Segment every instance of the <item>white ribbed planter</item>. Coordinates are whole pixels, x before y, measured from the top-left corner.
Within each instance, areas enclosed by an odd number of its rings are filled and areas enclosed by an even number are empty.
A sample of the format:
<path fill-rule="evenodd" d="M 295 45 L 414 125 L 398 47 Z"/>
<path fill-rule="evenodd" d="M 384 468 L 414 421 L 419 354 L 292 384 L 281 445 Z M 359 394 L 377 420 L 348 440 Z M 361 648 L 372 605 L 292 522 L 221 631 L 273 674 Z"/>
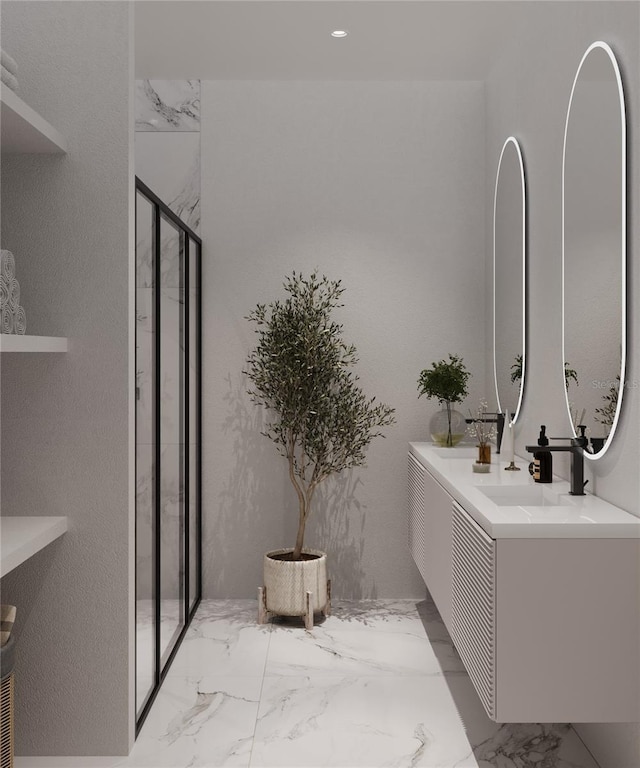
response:
<path fill-rule="evenodd" d="M 277 550 L 264 554 L 264 587 L 259 590 L 259 620 L 262 624 L 263 611 L 283 616 L 305 616 L 307 628 L 313 625 L 313 613 L 321 611 L 327 616 L 330 609 L 330 589 L 327 578 L 327 553 L 311 549 L 304 549 L 302 554 L 313 555 L 313 559 L 294 561 L 277 559 L 277 556 L 293 551 L 289 548 Z"/>

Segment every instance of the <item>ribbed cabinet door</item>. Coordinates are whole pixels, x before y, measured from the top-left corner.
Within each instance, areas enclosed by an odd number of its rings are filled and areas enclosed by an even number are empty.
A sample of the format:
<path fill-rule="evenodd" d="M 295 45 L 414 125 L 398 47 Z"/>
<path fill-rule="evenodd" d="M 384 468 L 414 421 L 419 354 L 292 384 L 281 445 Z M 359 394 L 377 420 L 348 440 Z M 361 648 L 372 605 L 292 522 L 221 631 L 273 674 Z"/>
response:
<path fill-rule="evenodd" d="M 414 457 L 409 454 L 408 459 L 408 541 L 411 554 L 423 578 L 427 582 L 426 565 L 426 539 L 425 516 L 425 475 L 426 471 Z"/>
<path fill-rule="evenodd" d="M 452 638 L 489 717 L 495 720 L 496 708 L 495 650 L 496 644 L 495 617 L 495 542 L 463 511 L 454 503 L 452 522 Z"/>

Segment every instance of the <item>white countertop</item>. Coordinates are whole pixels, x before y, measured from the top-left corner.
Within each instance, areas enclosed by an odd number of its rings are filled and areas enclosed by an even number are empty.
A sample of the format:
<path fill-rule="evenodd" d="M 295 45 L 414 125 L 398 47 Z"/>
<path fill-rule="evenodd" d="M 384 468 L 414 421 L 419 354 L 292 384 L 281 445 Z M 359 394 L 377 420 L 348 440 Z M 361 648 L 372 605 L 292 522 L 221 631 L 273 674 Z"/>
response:
<path fill-rule="evenodd" d="M 516 465 L 522 469 L 518 472 L 505 471 L 507 463 L 494 453 L 490 472 L 485 474 L 474 473 L 471 467 L 477 456 L 477 447 L 468 445 L 452 448 L 441 448 L 429 443 L 410 443 L 410 452 L 492 538 L 640 538 L 640 518 L 588 493 L 584 496 L 571 496 L 569 482 L 556 477 L 551 484 L 539 484 L 534 482 L 528 471 L 529 462 L 516 457 Z M 549 495 L 543 506 L 536 503 L 509 504 L 511 498 L 518 494 L 537 493 Z M 498 505 L 482 492 L 483 487 L 495 496 L 503 495 L 502 504 Z"/>
<path fill-rule="evenodd" d="M 6 516 L 0 516 L 0 578 L 28 559 L 67 531 L 67 517 Z"/>

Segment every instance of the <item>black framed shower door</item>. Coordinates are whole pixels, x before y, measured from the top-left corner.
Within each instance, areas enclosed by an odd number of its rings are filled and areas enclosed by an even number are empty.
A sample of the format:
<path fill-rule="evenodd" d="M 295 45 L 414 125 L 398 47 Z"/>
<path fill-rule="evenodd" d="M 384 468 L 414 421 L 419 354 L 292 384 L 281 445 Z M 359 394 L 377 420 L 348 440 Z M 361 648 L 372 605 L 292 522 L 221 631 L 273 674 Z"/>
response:
<path fill-rule="evenodd" d="M 201 443 L 201 311 L 202 240 L 142 181 L 136 177 L 136 550 L 136 716 L 137 732 L 143 723 L 201 599 L 202 584 Z"/>

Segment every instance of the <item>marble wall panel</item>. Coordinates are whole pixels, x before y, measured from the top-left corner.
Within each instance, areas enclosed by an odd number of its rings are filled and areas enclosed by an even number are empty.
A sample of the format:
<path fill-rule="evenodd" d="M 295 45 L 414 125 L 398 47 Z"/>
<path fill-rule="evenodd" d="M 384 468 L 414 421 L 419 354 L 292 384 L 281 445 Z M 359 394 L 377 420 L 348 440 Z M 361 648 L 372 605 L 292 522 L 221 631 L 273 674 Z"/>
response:
<path fill-rule="evenodd" d="M 183 477 L 184 434 L 179 420 L 184 397 L 181 367 L 185 345 L 182 338 L 184 297 L 180 264 L 183 245 L 175 228 L 166 221 L 161 222 L 160 370 L 158 382 L 161 410 L 160 435 L 153 434 L 155 357 L 154 318 L 154 270 L 152 248 L 152 221 L 149 204 L 138 196 L 136 259 L 137 313 L 136 371 L 137 405 L 136 415 L 138 468 L 137 487 L 138 515 L 138 598 L 145 599 L 152 597 L 153 499 L 155 476 L 153 463 L 156 437 L 161 442 L 161 598 L 164 606 L 179 596 L 184 577 L 184 565 L 181 554 L 185 526 L 179 515 L 184 498 Z M 192 229 L 198 232 L 200 220 L 200 82 L 196 80 L 138 80 L 136 84 L 136 126 L 135 159 L 136 175 Z M 163 648 L 168 641 L 177 620 L 174 616 L 163 630 Z M 195 520 L 194 494 L 192 490 L 189 513 Z"/>
<path fill-rule="evenodd" d="M 191 132 L 200 130 L 200 82 L 196 80 L 136 80 L 136 132 Z"/>
<path fill-rule="evenodd" d="M 137 176 L 193 230 L 198 233 L 200 225 L 200 133 L 161 132 L 155 133 L 137 132 L 135 138 L 135 163 Z"/>

